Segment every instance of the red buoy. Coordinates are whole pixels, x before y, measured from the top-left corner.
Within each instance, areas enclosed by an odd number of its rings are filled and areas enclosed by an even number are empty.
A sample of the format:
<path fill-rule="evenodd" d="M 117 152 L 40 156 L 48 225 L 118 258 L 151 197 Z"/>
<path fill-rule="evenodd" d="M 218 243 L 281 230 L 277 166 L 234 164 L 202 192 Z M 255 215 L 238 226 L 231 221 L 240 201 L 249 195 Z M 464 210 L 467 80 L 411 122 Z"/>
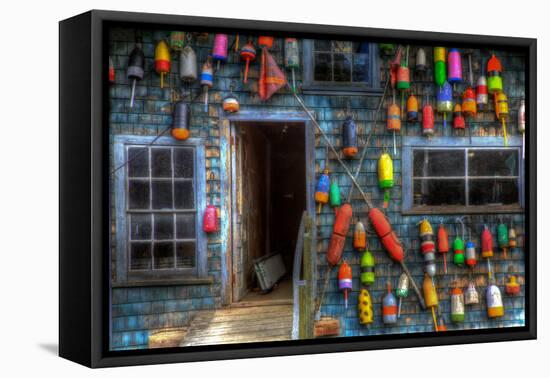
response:
<path fill-rule="evenodd" d="M 344 261 L 341 265 L 339 269 L 338 276 L 338 281 L 339 289 L 344 292 L 344 299 L 345 307 L 347 310 L 348 304 L 348 291 L 352 291 L 352 270 L 350 266 Z"/>
<path fill-rule="evenodd" d="M 209 204 L 206 208 L 204 213 L 203 222 L 203 231 L 206 233 L 211 233 L 218 232 L 219 230 L 219 224 L 217 215 L 217 211 L 215 206 L 211 204 Z"/>
<path fill-rule="evenodd" d="M 438 253 L 443 254 L 444 264 L 444 273 L 447 273 L 447 270 L 446 255 L 449 251 L 448 233 L 447 232 L 443 224 L 444 223 L 440 223 L 438 231 Z"/>
<path fill-rule="evenodd" d="M 376 208 L 372 208 L 369 212 L 369 218 L 376 232 L 380 239 L 382 244 L 393 260 L 398 262 L 402 262 L 404 258 L 404 250 L 398 238 L 386 217 L 382 211 Z"/>
<path fill-rule="evenodd" d="M 333 227 L 333 232 L 329 244 L 327 255 L 327 260 L 330 266 L 336 266 L 340 260 L 343 252 L 346 236 L 349 230 L 351 220 L 353 213 L 351 205 L 345 202 L 339 209 L 336 215 Z"/>

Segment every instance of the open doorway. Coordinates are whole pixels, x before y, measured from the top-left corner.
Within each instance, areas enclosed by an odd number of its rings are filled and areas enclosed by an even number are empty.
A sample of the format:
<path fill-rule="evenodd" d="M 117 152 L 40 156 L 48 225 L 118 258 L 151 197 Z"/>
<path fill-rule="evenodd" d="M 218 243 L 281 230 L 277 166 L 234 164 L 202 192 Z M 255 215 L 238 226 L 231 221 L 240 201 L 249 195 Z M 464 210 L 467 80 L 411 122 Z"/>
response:
<path fill-rule="evenodd" d="M 233 171 L 233 190 L 232 211 L 233 215 L 232 286 L 233 303 L 258 304 L 291 302 L 293 293 L 292 276 L 296 240 L 302 212 L 307 209 L 305 123 L 293 122 L 237 122 L 232 125 L 233 155 L 232 159 Z M 272 288 L 266 290 L 258 278 L 257 264 L 265 263 L 278 266 L 278 274 L 282 276 Z M 284 276 L 280 271 L 284 267 Z"/>

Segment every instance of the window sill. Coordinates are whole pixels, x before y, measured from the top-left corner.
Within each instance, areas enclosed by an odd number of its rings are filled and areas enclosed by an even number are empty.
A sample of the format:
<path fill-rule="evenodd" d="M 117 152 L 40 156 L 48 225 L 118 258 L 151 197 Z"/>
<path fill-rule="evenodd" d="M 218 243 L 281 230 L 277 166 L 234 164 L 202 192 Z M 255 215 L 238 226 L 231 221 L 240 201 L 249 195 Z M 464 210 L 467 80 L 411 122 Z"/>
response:
<path fill-rule="evenodd" d="M 402 210 L 402 215 L 416 215 L 439 214 L 491 214 L 514 213 L 523 213 L 524 209 L 517 205 L 493 206 L 487 205 L 489 206 L 473 206 L 469 207 L 465 206 L 417 206 L 406 210 Z"/>
<path fill-rule="evenodd" d="M 147 280 L 147 279 L 124 282 L 113 282 L 112 285 L 113 288 L 138 287 L 165 286 L 174 286 L 197 285 L 210 285 L 214 283 L 214 278 L 210 276 L 211 277 L 201 277 L 199 278 L 195 277 L 176 279 L 155 279 Z"/>

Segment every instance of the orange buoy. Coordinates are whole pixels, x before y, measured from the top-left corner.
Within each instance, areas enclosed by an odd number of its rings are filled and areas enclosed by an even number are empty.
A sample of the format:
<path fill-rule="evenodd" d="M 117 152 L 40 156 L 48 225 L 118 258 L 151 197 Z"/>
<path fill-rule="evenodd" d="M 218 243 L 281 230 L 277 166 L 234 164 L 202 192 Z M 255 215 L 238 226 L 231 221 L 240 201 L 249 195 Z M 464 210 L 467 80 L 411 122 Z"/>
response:
<path fill-rule="evenodd" d="M 366 248 L 366 233 L 365 228 L 362 222 L 361 221 L 357 221 L 355 225 L 354 232 L 354 237 L 353 244 L 355 249 L 360 252 L 365 250 Z"/>
<path fill-rule="evenodd" d="M 338 276 L 338 283 L 339 289 L 344 292 L 344 301 L 346 310 L 348 306 L 348 292 L 352 290 L 352 270 L 350 266 L 344 261 L 341 265 L 339 269 Z"/>
<path fill-rule="evenodd" d="M 343 252 L 346 236 L 349 230 L 351 220 L 353 213 L 351 205 L 345 202 L 340 208 L 336 215 L 332 233 L 327 253 L 327 260 L 330 266 L 336 266 L 340 260 Z"/>

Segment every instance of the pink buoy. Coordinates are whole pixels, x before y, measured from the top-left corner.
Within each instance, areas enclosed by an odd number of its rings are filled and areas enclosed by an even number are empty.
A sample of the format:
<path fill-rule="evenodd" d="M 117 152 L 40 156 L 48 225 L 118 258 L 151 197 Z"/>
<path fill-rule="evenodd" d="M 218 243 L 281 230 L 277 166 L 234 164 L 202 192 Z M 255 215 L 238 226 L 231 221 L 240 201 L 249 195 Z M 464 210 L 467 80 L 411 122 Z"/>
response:
<path fill-rule="evenodd" d="M 227 60 L 228 52 L 228 34 L 216 34 L 214 38 L 213 52 L 212 55 L 213 60 L 218 62 L 218 69 L 220 62 L 224 62 Z"/>
<path fill-rule="evenodd" d="M 455 48 L 450 48 L 448 56 L 448 79 L 449 83 L 453 84 L 458 83 L 462 81 L 462 65 L 460 52 Z"/>

